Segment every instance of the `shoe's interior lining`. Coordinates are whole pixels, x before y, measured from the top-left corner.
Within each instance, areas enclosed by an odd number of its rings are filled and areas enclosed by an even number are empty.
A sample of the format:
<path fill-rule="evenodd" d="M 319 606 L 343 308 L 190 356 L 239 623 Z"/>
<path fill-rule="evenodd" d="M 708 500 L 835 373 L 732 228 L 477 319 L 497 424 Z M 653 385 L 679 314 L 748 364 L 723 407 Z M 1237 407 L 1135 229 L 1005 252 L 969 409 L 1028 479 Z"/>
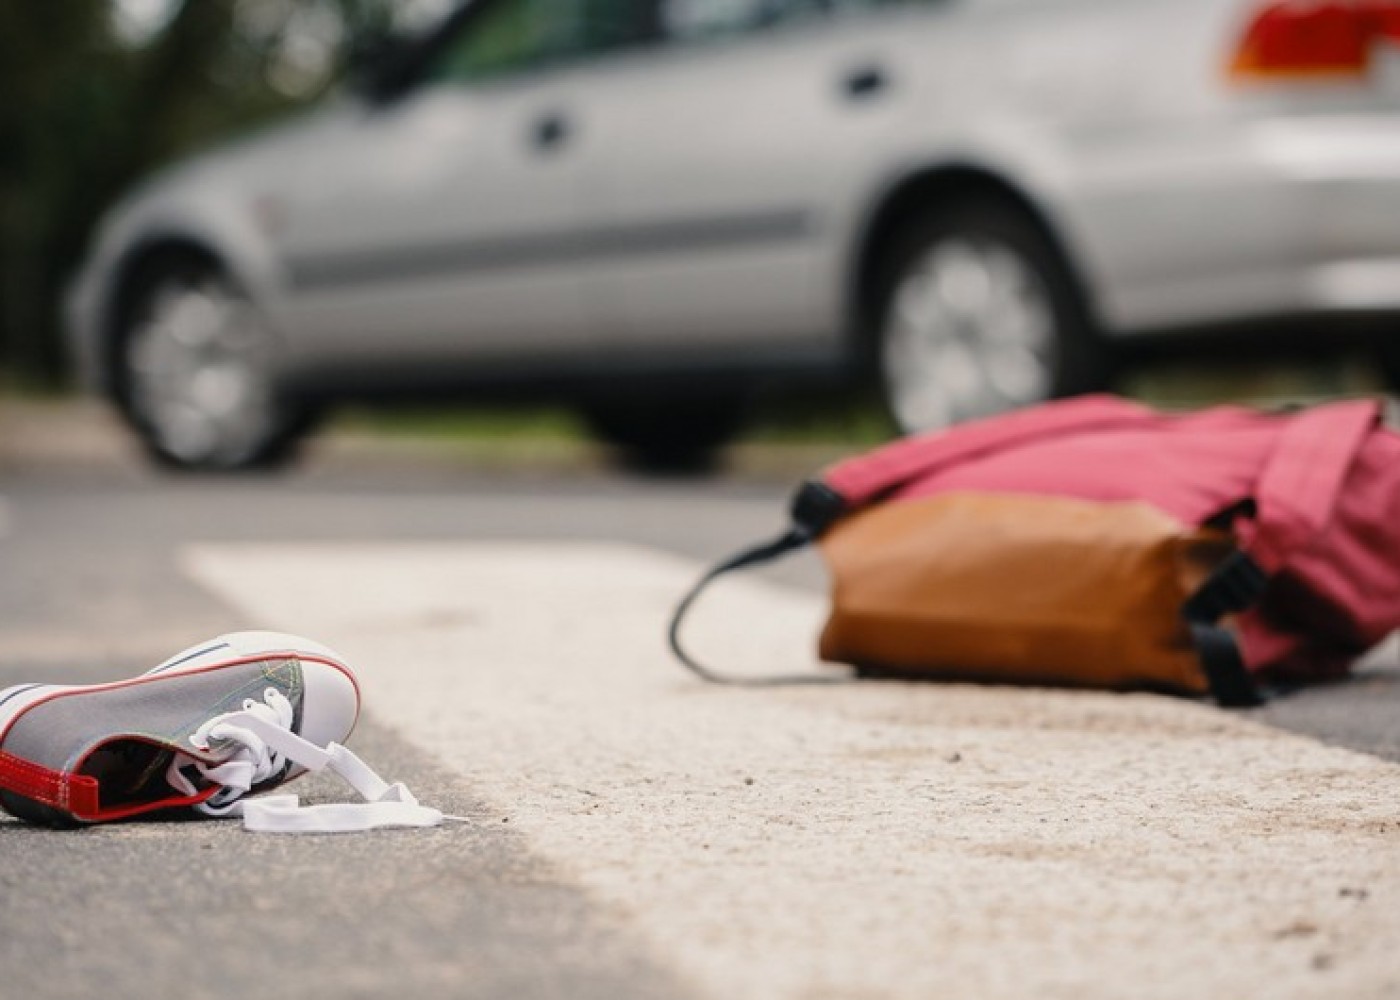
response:
<path fill-rule="evenodd" d="M 166 771 L 174 755 L 173 751 L 161 745 L 134 738 L 117 738 L 101 745 L 89 754 L 79 772 L 96 778 L 99 783 L 99 806 L 103 809 L 142 804 L 172 797 L 176 794 L 166 779 Z"/>

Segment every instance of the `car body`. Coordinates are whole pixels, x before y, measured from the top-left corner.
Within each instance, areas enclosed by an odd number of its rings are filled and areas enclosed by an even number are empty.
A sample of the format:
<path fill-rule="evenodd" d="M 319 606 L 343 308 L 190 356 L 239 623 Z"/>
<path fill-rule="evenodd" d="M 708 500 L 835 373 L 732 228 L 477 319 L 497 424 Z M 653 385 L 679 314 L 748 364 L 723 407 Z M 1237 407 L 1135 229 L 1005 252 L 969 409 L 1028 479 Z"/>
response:
<path fill-rule="evenodd" d="M 479 0 L 380 65 L 367 84 L 290 123 L 166 171 L 126 199 L 106 218 L 67 304 L 73 350 L 89 382 L 115 398 L 158 453 L 182 465 L 242 465 L 300 431 L 308 403 L 346 397 L 525 389 L 581 401 L 604 433 L 643 450 L 713 446 L 733 427 L 724 417 L 754 385 L 875 372 L 903 427 L 931 426 L 1102 384 L 1113 344 L 1251 320 L 1400 315 L 1400 20 L 1382 0 L 557 0 Z M 175 441 L 165 424 L 241 394 L 269 414 L 239 448 Z M 173 328 L 203 314 L 207 323 L 256 330 L 257 348 L 205 351 Z"/>

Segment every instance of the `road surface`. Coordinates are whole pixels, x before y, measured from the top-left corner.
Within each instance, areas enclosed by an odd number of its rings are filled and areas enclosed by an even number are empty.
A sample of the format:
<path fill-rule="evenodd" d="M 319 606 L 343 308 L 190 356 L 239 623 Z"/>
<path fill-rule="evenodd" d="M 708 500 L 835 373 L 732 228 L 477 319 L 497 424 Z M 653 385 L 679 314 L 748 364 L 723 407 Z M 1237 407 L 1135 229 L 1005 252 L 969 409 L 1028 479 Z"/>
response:
<path fill-rule="evenodd" d="M 660 634 L 669 606 L 705 560 L 778 529 L 788 476 L 640 483 L 589 463 L 481 471 L 459 456 L 332 446 L 290 477 L 181 479 L 151 475 L 98 417 L 63 411 L 1 424 L 0 680 L 108 681 L 139 672 L 194 641 L 246 626 L 298 631 L 336 647 L 362 672 L 368 714 L 351 744 L 386 775 L 406 780 L 423 800 L 473 821 L 434 830 L 306 839 L 248 835 L 231 823 L 140 823 L 58 834 L 0 820 L 1 996 L 618 997 L 1400 997 L 1400 673 L 1384 653 L 1357 680 L 1241 714 L 1159 697 L 877 683 L 754 691 L 703 687 L 669 661 Z M 697 616 L 691 633 L 701 654 L 741 670 L 822 670 L 809 654 L 822 611 L 820 566 L 812 559 L 723 587 Z M 325 802 L 343 791 L 319 778 L 301 791 Z"/>

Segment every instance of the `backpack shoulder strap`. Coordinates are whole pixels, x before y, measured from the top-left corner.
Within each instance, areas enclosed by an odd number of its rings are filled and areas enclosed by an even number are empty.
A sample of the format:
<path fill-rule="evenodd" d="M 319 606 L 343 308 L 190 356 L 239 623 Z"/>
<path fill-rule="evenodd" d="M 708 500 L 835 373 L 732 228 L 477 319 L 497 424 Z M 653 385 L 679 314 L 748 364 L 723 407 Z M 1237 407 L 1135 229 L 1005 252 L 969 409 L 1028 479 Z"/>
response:
<path fill-rule="evenodd" d="M 1380 424 L 1381 406 L 1375 399 L 1343 402 L 1314 407 L 1292 417 L 1280 433 L 1254 492 L 1257 509 L 1252 537 L 1246 540 L 1244 548 L 1267 574 L 1280 571 L 1293 554 L 1309 546 L 1329 524 L 1339 496 L 1356 457 L 1371 432 Z"/>
<path fill-rule="evenodd" d="M 1285 567 L 1292 555 L 1307 548 L 1327 528 L 1350 469 L 1365 440 L 1380 422 L 1380 405 L 1373 401 L 1354 401 L 1315 407 L 1290 417 L 1280 431 L 1254 489 L 1255 516 L 1241 524 L 1238 549 L 1221 564 L 1181 608 L 1215 697 L 1224 706 L 1257 705 L 1263 696 L 1246 664 L 1234 633 L 1218 624 L 1220 618 L 1254 607 L 1264 595 L 1269 579 Z"/>
<path fill-rule="evenodd" d="M 905 484 L 947 466 L 1038 440 L 1078 431 L 1154 427 L 1172 419 L 1149 408 L 1111 395 L 1097 394 L 1058 401 L 965 424 L 949 430 L 916 435 L 893 442 L 870 453 L 840 462 L 823 473 L 822 482 L 842 497 L 848 510 L 858 508 Z"/>

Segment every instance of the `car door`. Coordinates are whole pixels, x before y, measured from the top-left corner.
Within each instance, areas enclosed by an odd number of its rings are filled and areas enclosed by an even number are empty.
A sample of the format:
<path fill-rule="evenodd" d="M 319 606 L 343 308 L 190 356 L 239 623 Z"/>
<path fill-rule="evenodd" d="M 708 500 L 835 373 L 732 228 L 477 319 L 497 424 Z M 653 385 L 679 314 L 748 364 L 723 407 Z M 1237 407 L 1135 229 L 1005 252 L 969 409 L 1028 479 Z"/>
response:
<path fill-rule="evenodd" d="M 284 313 L 300 361 L 327 368 L 412 366 L 421 371 L 452 361 L 522 363 L 569 356 L 588 346 L 598 327 L 579 270 L 567 254 L 580 224 L 580 170 L 562 114 L 579 68 L 606 48 L 607 39 L 583 32 L 565 9 L 576 0 L 489 0 L 476 6 L 454 37 L 439 41 L 408 90 L 388 100 L 345 109 L 323 128 L 317 154 L 290 175 L 278 246 L 289 290 Z"/>
<path fill-rule="evenodd" d="M 588 132 L 587 168 L 596 203 L 606 207 L 615 252 L 595 268 L 617 321 L 613 334 L 649 356 L 759 358 L 765 350 L 833 359 L 841 347 L 841 253 L 858 180 L 891 125 L 892 74 L 872 11 L 815 0 L 656 0 L 657 46 L 614 67 L 596 82 L 583 126 Z"/>

